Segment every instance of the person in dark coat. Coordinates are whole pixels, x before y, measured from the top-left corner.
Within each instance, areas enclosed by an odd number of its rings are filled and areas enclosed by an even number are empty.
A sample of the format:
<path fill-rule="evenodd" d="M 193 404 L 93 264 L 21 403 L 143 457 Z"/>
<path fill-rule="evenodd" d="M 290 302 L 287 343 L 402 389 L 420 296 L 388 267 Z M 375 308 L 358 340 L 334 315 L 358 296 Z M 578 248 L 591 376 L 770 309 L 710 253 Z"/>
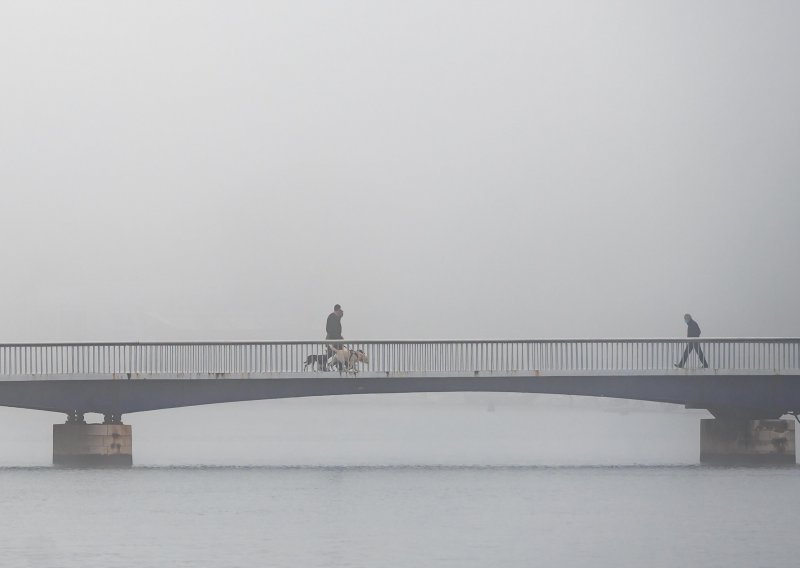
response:
<path fill-rule="evenodd" d="M 680 362 L 675 363 L 675 367 L 682 368 L 686 362 L 692 350 L 696 352 L 704 368 L 708 368 L 708 364 L 705 358 L 699 342 L 690 341 L 685 349 Z M 700 327 L 690 314 L 684 314 L 684 319 L 687 325 L 687 337 L 692 338 L 700 337 L 701 333 Z"/>
<path fill-rule="evenodd" d="M 340 305 L 336 304 L 334 307 L 333 311 L 328 317 L 326 323 L 326 340 L 339 340 L 343 339 L 342 332 L 341 318 L 343 317 L 343 311 Z M 335 344 L 337 349 L 341 349 L 342 345 L 340 344 Z"/>

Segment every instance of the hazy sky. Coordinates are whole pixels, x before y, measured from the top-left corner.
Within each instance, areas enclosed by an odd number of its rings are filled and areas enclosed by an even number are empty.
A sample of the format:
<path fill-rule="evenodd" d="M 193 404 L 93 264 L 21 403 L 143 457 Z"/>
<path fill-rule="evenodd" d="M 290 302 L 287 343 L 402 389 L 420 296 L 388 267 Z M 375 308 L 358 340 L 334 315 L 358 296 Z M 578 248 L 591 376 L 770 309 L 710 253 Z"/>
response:
<path fill-rule="evenodd" d="M 0 2 L 0 290 L 0 341 L 105 340 L 322 339 L 325 318 L 335 301 L 344 305 L 346 338 L 642 337 L 684 335 L 683 312 L 692 311 L 707 336 L 800 336 L 800 3 L 788 1 L 485 1 L 406 1 L 402 2 L 12 2 Z"/>

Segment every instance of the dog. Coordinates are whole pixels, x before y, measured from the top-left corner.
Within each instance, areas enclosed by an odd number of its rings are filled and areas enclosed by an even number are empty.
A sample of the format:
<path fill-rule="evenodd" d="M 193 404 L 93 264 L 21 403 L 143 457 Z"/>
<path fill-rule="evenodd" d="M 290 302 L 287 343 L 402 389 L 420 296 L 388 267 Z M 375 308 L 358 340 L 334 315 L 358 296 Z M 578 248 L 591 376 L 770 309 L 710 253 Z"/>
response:
<path fill-rule="evenodd" d="M 312 371 L 323 371 L 328 370 L 328 356 L 323 354 L 324 355 L 308 355 L 305 360 L 303 367 L 304 371 L 310 367 Z"/>
<path fill-rule="evenodd" d="M 362 350 L 352 350 L 346 347 L 339 349 L 334 346 L 329 346 L 333 353 L 326 363 L 329 369 L 334 365 L 338 366 L 341 375 L 342 371 L 348 374 L 351 373 L 356 377 L 358 373 L 357 363 L 361 362 L 365 364 L 369 362 L 367 354 Z"/>
<path fill-rule="evenodd" d="M 357 362 L 367 364 L 369 363 L 369 359 L 367 355 L 364 351 L 359 349 L 359 350 L 355 351 L 356 357 Z"/>

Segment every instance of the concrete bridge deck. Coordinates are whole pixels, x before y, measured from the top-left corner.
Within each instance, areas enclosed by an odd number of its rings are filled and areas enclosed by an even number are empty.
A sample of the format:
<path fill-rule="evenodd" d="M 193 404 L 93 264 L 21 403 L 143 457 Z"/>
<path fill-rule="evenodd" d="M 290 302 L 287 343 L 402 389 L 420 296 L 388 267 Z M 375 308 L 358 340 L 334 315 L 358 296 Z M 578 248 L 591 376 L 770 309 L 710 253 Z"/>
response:
<path fill-rule="evenodd" d="M 800 338 L 703 338 L 685 339 L 476 340 L 472 341 L 344 341 L 352 350 L 363 350 L 369 363 L 357 365 L 357 376 L 306 365 L 308 358 L 325 354 L 328 342 L 232 342 L 14 344 L 0 345 L 0 405 L 50 410 L 72 414 L 95 412 L 114 415 L 147 410 L 242 400 L 343 394 L 464 391 L 528 392 L 613 397 L 673 403 L 709 409 L 715 412 L 754 413 L 772 416 L 800 410 Z M 699 344 L 710 367 L 702 368 L 694 351 L 682 369 L 674 368 L 691 342 Z"/>
<path fill-rule="evenodd" d="M 54 463 L 101 464 L 131 464 L 132 457 L 131 427 L 121 423 L 123 413 L 228 402 L 295 397 L 426 392 L 503 392 L 559 394 L 645 400 L 708 409 L 719 420 L 703 421 L 703 460 L 709 462 L 739 458 L 759 463 L 794 463 L 794 421 L 776 420 L 785 414 L 800 412 L 800 338 L 704 338 L 698 339 L 534 340 L 448 341 L 343 341 L 350 349 L 363 351 L 369 363 L 356 364 L 357 375 L 305 365 L 326 352 L 327 342 L 255 342 L 13 344 L 0 345 L 0 405 L 67 413 L 67 424 L 54 425 Z M 699 344 L 709 365 L 704 369 L 694 349 L 683 368 L 674 367 L 690 344 Z M 86 425 L 85 413 L 103 413 L 104 425 Z"/>

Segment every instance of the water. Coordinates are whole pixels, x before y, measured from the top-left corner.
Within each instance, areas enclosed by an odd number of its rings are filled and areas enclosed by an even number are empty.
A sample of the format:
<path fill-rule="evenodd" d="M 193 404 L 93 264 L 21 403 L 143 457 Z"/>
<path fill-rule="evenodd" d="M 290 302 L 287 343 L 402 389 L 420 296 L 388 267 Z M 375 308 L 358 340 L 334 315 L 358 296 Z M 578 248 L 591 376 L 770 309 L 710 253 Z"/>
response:
<path fill-rule="evenodd" d="M 710 468 L 697 466 L 700 413 L 655 405 L 561 399 L 562 407 L 527 397 L 448 397 L 335 398 L 325 402 L 286 400 L 132 415 L 135 467 L 129 471 L 62 470 L 49 467 L 51 424 L 61 418 L 50 414 L 3 409 L 0 413 L 0 566 L 32 566 L 74 568 L 148 566 L 258 567 L 556 566 L 560 567 L 787 566 L 794 563 L 800 500 L 800 468 Z"/>
<path fill-rule="evenodd" d="M 5 566 L 119 567 L 136 566 L 302 567 L 417 566 L 632 566 L 782 566 L 794 560 L 797 517 L 800 510 L 800 477 L 798 469 L 718 469 L 691 467 L 452 468 L 448 467 L 322 468 L 197 468 L 138 468 L 128 471 L 73 471 L 44 468 L 0 469 L 3 512 L 0 522 L 0 557 Z"/>

